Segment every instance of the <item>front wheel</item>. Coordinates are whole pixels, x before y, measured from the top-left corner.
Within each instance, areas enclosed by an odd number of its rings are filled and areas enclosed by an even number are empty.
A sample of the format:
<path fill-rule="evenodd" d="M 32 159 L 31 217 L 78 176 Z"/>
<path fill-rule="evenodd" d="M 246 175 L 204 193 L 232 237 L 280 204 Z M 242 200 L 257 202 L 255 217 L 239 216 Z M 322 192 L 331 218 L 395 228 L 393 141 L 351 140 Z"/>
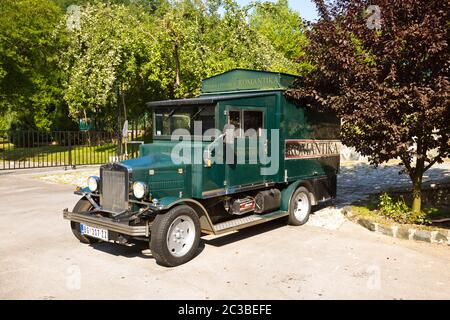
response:
<path fill-rule="evenodd" d="M 100 240 L 94 238 L 88 237 L 82 234 L 81 233 L 80 227 L 80 223 L 72 221 L 70 221 L 72 231 L 74 235 L 80 242 L 88 244 L 98 243 Z M 92 210 L 92 205 L 87 199 L 83 198 L 78 201 L 73 210 L 74 213 L 78 213 L 85 212 Z"/>
<path fill-rule="evenodd" d="M 152 225 L 150 246 L 153 256 L 158 264 L 169 267 L 174 267 L 185 263 L 191 260 L 196 254 L 198 250 L 200 239 L 200 224 L 198 216 L 194 209 L 186 205 L 182 205 L 174 208 L 164 214 L 157 215 Z"/>
<path fill-rule="evenodd" d="M 310 197 L 309 192 L 305 187 L 299 187 L 293 194 L 289 206 L 289 216 L 288 223 L 291 225 L 299 226 L 304 224 L 308 221 L 311 210 L 311 201 Z"/>

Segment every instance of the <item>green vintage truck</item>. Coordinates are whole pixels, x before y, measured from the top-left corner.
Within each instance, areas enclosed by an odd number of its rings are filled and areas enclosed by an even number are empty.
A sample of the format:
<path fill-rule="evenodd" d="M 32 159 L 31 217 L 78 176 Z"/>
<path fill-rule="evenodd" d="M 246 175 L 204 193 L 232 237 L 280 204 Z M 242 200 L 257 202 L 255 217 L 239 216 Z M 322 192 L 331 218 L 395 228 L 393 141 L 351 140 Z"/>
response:
<path fill-rule="evenodd" d="M 312 206 L 334 198 L 336 194 L 336 177 L 339 169 L 340 153 L 339 130 L 341 121 L 332 114 L 317 112 L 286 99 L 284 93 L 296 80 L 295 76 L 280 73 L 235 69 L 202 81 L 202 92 L 197 98 L 154 102 L 149 102 L 147 106 L 153 116 L 153 143 L 140 145 L 139 157 L 101 166 L 99 176 L 88 177 L 88 187 L 75 191 L 81 198 L 72 211 L 65 209 L 63 215 L 70 223 L 73 234 L 82 243 L 108 241 L 124 244 L 147 241 L 158 264 L 171 267 L 188 262 L 198 253 L 200 239 L 203 234 L 220 235 L 283 217 L 290 225 L 301 225 L 307 222 Z"/>

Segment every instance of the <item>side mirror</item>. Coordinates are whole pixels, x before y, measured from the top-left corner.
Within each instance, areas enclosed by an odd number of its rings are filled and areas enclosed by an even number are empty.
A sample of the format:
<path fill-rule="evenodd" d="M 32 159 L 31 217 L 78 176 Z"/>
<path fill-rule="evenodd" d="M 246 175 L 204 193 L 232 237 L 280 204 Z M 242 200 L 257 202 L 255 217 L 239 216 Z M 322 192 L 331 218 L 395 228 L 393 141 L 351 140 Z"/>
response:
<path fill-rule="evenodd" d="M 224 140 L 225 144 L 232 144 L 234 143 L 235 133 L 235 126 L 231 124 L 225 124 L 223 131 L 224 136 Z"/>

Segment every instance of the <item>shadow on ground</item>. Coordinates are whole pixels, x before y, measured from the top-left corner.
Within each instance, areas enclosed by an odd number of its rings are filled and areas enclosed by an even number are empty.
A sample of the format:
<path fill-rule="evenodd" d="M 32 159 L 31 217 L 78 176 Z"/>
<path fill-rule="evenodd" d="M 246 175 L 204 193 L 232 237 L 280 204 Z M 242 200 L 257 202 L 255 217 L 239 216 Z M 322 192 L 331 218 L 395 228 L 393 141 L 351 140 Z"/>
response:
<path fill-rule="evenodd" d="M 255 236 L 264 233 L 273 231 L 282 227 L 286 227 L 286 221 L 282 218 L 268 222 L 244 229 L 212 239 L 209 240 L 203 239 L 203 241 L 206 245 L 210 245 L 216 247 L 220 247 Z"/>
<path fill-rule="evenodd" d="M 207 239 L 201 238 L 199 246 L 199 250 L 196 255 L 198 255 L 204 250 L 206 245 L 217 247 L 221 247 L 256 236 L 260 234 L 267 233 L 283 227 L 287 227 L 287 223 L 286 218 L 281 218 L 276 220 L 271 221 L 243 229 L 211 239 Z M 128 258 L 132 258 L 139 257 L 147 259 L 153 259 L 153 258 L 149 250 L 149 244 L 144 241 L 137 241 L 130 245 L 123 245 L 115 243 L 109 243 L 103 242 L 90 245 L 94 249 L 117 256 L 122 256 Z M 323 204 L 314 207 L 312 214 L 316 211 L 320 210 L 330 205 L 331 203 Z"/>
<path fill-rule="evenodd" d="M 153 259 L 152 255 L 150 254 L 149 247 L 148 243 L 143 241 L 137 241 L 130 245 L 124 245 L 115 243 L 107 242 L 103 242 L 90 245 L 93 249 L 117 256 L 120 256 L 128 258 L 135 258 L 137 257 L 147 259 Z M 143 253 L 144 249 L 147 252 Z"/>

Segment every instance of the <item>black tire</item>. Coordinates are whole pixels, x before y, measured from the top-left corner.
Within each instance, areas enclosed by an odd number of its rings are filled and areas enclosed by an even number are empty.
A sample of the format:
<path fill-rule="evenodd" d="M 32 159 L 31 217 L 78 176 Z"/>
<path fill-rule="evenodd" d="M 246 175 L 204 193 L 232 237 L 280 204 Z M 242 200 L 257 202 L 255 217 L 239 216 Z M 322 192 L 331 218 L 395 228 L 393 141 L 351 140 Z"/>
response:
<path fill-rule="evenodd" d="M 71 226 L 72 232 L 77 239 L 81 242 L 87 244 L 92 244 L 100 242 L 101 240 L 89 237 L 87 237 L 81 234 L 80 227 L 80 223 L 72 221 L 70 222 Z M 91 203 L 86 199 L 83 198 L 78 201 L 73 210 L 74 213 L 77 213 L 89 211 L 92 207 Z"/>
<path fill-rule="evenodd" d="M 174 267 L 186 263 L 195 257 L 198 251 L 201 231 L 198 215 L 194 209 L 186 205 L 180 205 L 170 210 L 166 213 L 157 215 L 151 228 L 150 248 L 153 256 L 158 264 L 168 267 Z M 170 250 L 168 242 L 169 230 L 172 225 L 179 217 L 182 222 L 182 216 L 188 216 L 192 221 L 194 226 L 193 230 L 187 229 L 186 234 L 190 232 L 193 240 L 192 244 L 189 250 L 180 256 L 175 256 L 171 251 L 175 251 L 175 249 Z M 191 231 L 195 232 L 193 236 Z"/>
<path fill-rule="evenodd" d="M 289 212 L 288 221 L 288 225 L 299 226 L 304 225 L 309 219 L 311 211 L 311 199 L 309 191 L 305 187 L 301 186 L 294 192 L 290 200 L 288 212 Z M 305 210 L 301 213 L 301 217 L 295 213 L 297 208 L 297 203 L 299 197 L 305 206 Z"/>

